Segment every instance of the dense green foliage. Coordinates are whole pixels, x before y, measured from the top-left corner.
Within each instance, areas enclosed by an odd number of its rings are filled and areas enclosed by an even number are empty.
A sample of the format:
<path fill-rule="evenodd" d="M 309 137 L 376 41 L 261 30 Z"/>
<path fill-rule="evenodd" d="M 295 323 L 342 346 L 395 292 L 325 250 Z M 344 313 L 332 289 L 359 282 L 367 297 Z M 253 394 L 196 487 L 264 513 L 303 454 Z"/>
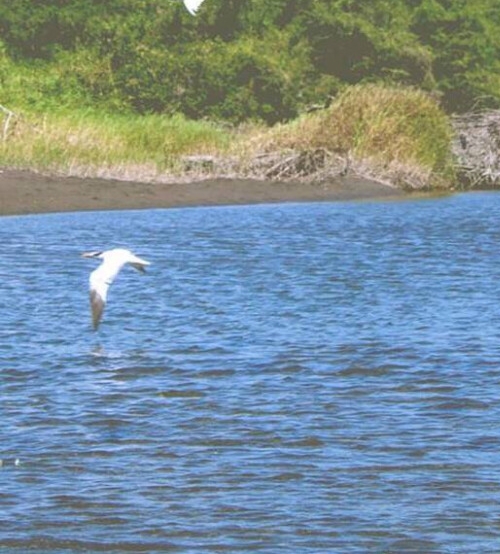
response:
<path fill-rule="evenodd" d="M 476 104 L 500 106 L 500 13 L 497 0 L 207 0 L 196 17 L 192 17 L 178 0 L 0 0 L 0 104 L 38 111 L 59 108 L 89 107 L 126 112 L 174 114 L 179 112 L 191 118 L 206 118 L 236 122 L 251 119 L 272 123 L 292 119 L 313 104 L 325 105 L 347 85 L 363 82 L 382 82 L 412 85 L 437 94 L 448 111 L 464 111 Z"/>

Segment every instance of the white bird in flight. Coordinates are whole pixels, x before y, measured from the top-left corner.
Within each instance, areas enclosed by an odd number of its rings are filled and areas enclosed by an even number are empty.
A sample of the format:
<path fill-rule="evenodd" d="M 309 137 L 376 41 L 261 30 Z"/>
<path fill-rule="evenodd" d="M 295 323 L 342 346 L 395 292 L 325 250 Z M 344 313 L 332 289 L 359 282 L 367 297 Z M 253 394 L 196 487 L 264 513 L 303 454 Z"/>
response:
<path fill-rule="evenodd" d="M 190 13 L 194 16 L 199 8 L 199 7 L 204 0 L 183 0 L 186 8 Z"/>
<path fill-rule="evenodd" d="M 151 263 L 134 255 L 133 253 L 126 249 L 119 248 L 106 251 L 96 251 L 83 253 L 81 257 L 90 258 L 96 258 L 102 260 L 101 265 L 89 275 L 90 302 L 93 326 L 96 331 L 102 318 L 103 311 L 106 304 L 108 289 L 124 265 L 129 264 L 137 270 L 144 273 L 145 267 Z"/>

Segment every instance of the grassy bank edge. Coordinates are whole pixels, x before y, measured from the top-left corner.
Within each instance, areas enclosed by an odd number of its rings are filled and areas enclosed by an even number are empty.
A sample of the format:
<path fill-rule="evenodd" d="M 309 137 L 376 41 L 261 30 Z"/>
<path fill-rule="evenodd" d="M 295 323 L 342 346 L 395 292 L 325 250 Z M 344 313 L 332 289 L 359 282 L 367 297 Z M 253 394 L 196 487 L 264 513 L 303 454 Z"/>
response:
<path fill-rule="evenodd" d="M 181 116 L 148 115 L 139 116 L 104 113 L 91 110 L 60 110 L 51 113 L 19 112 L 14 108 L 3 112 L 0 164 L 3 168 L 20 169 L 66 176 L 109 178 L 140 182 L 179 182 L 221 177 L 264 180 L 321 182 L 349 174 L 354 174 L 404 189 L 413 190 L 447 189 L 453 187 L 454 171 L 451 150 L 452 131 L 449 119 L 434 99 L 418 89 L 375 85 L 357 85 L 346 89 L 328 108 L 304 115 L 293 121 L 269 127 L 250 123 L 235 128 L 206 121 L 191 121 Z"/>

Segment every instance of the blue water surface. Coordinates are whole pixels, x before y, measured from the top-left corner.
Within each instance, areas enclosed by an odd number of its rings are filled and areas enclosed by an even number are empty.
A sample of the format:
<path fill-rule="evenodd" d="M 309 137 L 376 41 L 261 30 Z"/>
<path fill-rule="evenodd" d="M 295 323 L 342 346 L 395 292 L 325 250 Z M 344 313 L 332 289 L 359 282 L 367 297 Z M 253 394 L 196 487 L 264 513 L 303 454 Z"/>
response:
<path fill-rule="evenodd" d="M 498 285 L 500 278 L 500 194 L 476 193 L 421 201 L 301 204 L 59 214 L 0 218 L 0 265 L 2 314 L 0 320 L 0 552 L 218 552 L 460 553 L 500 551 L 500 317 Z M 97 263 L 79 256 L 82 251 L 125 246 L 152 263 L 145 276 L 125 267 L 110 290 L 109 300 L 99 332 L 92 331 L 88 302 L 88 276 Z"/>

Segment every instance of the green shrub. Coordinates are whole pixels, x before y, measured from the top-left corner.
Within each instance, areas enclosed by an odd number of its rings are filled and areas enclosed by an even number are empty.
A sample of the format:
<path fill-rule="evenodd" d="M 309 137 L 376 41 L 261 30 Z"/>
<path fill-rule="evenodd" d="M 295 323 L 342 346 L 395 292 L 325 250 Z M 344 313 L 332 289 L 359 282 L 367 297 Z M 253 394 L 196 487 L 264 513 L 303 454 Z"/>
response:
<path fill-rule="evenodd" d="M 389 174 L 393 171 L 421 174 L 418 178 L 428 186 L 449 184 L 453 177 L 453 169 L 450 149 L 452 132 L 448 117 L 431 96 L 417 89 L 367 84 L 348 87 L 335 100 L 329 108 L 272 129 L 260 139 L 268 150 L 290 148 L 297 150 L 308 150 L 322 148 L 360 162 L 367 162 L 380 174 Z"/>

